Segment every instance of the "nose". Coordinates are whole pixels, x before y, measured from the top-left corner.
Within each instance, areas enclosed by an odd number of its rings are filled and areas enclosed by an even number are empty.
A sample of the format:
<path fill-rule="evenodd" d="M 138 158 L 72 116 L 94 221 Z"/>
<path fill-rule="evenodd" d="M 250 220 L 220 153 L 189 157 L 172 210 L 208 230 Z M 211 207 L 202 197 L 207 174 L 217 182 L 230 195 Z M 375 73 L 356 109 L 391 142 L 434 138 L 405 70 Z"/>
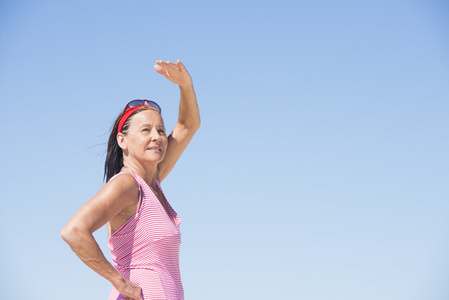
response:
<path fill-rule="evenodd" d="M 161 139 L 161 136 L 159 132 L 157 132 L 159 131 L 154 129 L 151 136 L 151 140 L 153 141 L 157 141 Z"/>

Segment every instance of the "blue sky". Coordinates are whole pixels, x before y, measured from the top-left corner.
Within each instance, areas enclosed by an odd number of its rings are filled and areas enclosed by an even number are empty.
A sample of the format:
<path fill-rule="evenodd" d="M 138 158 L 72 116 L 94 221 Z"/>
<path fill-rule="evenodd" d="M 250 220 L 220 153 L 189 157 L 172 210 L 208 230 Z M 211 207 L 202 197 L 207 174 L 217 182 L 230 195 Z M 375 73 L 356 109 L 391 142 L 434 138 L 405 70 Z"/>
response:
<path fill-rule="evenodd" d="M 1 213 L 2 295 L 9 299 L 106 299 L 112 285 L 82 264 L 58 235 L 61 228 L 84 202 L 91 198 L 102 186 L 105 145 L 113 121 L 126 103 L 135 98 L 153 99 L 162 106 L 166 128 L 173 128 L 177 118 L 179 89 L 152 70 L 156 60 L 182 60 L 194 79 L 203 125 L 171 174 L 163 183 L 164 193 L 182 219 L 181 271 L 186 299 L 326 299 L 441 300 L 449 298 L 448 180 L 449 42 L 449 5 L 443 1 L 117 1 L 17 1 L 0 2 L 0 96 L 3 114 L 2 131 Z M 106 232 L 103 227 L 94 234 L 107 257 Z"/>

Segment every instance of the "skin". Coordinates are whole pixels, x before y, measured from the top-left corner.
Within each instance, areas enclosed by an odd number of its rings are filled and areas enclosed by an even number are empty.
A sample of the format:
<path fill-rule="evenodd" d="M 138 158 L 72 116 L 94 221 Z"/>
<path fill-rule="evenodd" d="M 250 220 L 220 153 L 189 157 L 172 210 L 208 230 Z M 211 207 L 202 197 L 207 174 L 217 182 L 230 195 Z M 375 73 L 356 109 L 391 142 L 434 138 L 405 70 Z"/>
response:
<path fill-rule="evenodd" d="M 172 133 L 167 137 L 162 117 L 156 112 L 152 110 L 146 110 L 138 113 L 131 118 L 128 134 L 118 133 L 117 142 L 123 150 L 123 158 L 124 166 L 133 170 L 155 191 L 163 207 L 167 210 L 166 203 L 155 181 L 162 182 L 171 171 L 200 126 L 200 116 L 192 80 L 184 65 L 179 61 L 175 63 L 158 60 L 154 68 L 159 73 L 179 87 L 181 96 L 179 107 L 178 121 Z M 108 280 L 127 299 L 142 300 L 141 289 L 138 285 L 129 281 L 121 276 L 105 257 L 92 234 L 103 225 L 107 225 L 108 235 L 112 234 L 132 216 L 136 213 L 139 203 L 138 194 L 139 196 L 138 186 L 132 175 L 128 173 L 116 177 L 104 185 L 97 194 L 82 206 L 62 229 L 61 236 L 81 260 L 94 271 Z"/>

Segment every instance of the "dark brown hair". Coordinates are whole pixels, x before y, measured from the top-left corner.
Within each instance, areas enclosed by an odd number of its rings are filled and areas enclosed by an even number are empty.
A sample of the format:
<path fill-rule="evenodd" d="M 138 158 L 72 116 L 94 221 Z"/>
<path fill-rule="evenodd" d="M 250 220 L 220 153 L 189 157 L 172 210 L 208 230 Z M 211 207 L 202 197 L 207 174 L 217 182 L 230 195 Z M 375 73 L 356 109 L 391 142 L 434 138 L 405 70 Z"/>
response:
<path fill-rule="evenodd" d="M 105 176 L 107 182 L 115 175 L 119 173 L 123 166 L 123 152 L 119 145 L 117 141 L 118 127 L 123 114 L 123 111 L 117 118 L 114 124 L 110 134 L 107 148 L 107 153 L 105 161 L 104 178 Z M 129 118 L 125 122 L 121 131 L 126 136 L 129 127 L 130 121 L 134 115 L 142 111 L 147 110 L 155 110 L 151 107 L 147 106 L 143 106 L 132 113 Z"/>

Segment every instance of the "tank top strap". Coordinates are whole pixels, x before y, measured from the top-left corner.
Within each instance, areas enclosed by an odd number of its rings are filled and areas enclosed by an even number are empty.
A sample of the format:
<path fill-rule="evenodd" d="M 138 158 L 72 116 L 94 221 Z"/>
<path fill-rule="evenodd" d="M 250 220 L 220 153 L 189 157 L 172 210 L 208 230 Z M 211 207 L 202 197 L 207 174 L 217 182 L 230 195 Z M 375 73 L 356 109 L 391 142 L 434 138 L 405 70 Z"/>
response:
<path fill-rule="evenodd" d="M 142 201 L 142 186 L 140 177 L 136 174 L 130 169 L 125 167 L 123 167 L 120 172 L 114 175 L 110 180 L 120 175 L 125 174 L 131 174 L 134 178 L 137 184 L 138 184 L 139 194 L 139 208 L 140 208 Z M 123 172 L 123 169 L 126 169 L 130 171 L 131 172 Z"/>
<path fill-rule="evenodd" d="M 120 172 L 116 174 L 109 179 L 109 181 L 119 176 L 120 175 L 125 174 L 125 172 L 121 172 L 120 170 Z"/>

